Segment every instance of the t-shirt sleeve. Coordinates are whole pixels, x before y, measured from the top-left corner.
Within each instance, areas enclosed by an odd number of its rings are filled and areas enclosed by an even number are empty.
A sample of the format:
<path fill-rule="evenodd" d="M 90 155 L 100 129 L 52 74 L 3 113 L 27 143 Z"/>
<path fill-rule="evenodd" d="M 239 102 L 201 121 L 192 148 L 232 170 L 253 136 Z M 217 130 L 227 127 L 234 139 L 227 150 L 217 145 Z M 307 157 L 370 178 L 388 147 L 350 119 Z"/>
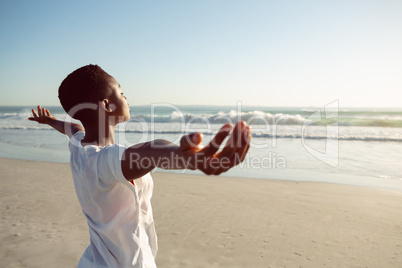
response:
<path fill-rule="evenodd" d="M 69 141 L 69 149 L 71 153 L 75 147 L 76 148 L 82 147 L 80 143 L 83 138 L 85 135 L 86 134 L 82 131 L 78 131 L 72 136 L 71 137 Z"/>
<path fill-rule="evenodd" d="M 99 156 L 97 165 L 98 171 L 99 179 L 105 183 L 122 182 L 127 182 L 127 181 L 122 172 L 121 164 L 122 156 L 127 147 L 119 145 L 114 144 L 105 147 Z"/>

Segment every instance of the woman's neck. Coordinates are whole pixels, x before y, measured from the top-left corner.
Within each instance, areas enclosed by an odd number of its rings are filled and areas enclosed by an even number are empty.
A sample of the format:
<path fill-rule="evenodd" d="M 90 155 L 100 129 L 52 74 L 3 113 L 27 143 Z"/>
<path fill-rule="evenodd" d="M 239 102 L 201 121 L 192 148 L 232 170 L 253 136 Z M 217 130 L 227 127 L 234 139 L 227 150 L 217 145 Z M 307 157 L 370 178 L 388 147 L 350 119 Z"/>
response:
<path fill-rule="evenodd" d="M 110 125 L 106 123 L 100 125 L 96 123 L 95 124 L 85 123 L 83 121 L 83 123 L 85 130 L 85 136 L 83 140 L 81 142 L 82 146 L 91 145 L 95 145 L 100 147 L 104 147 L 110 144 L 114 144 L 114 139 L 115 125 Z"/>

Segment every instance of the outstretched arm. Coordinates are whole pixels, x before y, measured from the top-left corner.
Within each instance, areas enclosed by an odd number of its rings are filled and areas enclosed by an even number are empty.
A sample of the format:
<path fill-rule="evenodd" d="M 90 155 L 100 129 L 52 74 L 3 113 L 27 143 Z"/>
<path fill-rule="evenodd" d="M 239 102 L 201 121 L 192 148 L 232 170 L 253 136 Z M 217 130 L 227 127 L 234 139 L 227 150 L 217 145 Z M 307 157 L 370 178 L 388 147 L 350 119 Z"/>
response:
<path fill-rule="evenodd" d="M 28 118 L 28 120 L 35 121 L 41 124 L 46 124 L 52 127 L 61 133 L 69 136 L 70 137 L 79 131 L 83 131 L 84 129 L 81 125 L 73 123 L 57 120 L 55 117 L 51 116 L 49 110 L 43 108 L 39 105 L 37 108 L 38 113 L 36 113 L 35 109 L 32 109 L 32 112 L 33 116 Z"/>
<path fill-rule="evenodd" d="M 230 124 L 224 125 L 208 145 L 204 147 L 200 145 L 202 140 L 202 133 L 193 133 L 182 137 L 181 141 L 179 146 L 164 140 L 157 140 L 133 146 L 125 150 L 122 161 L 122 171 L 127 180 L 132 180 L 141 177 L 156 167 L 167 169 L 183 169 L 200 170 L 208 175 L 218 175 L 228 170 L 243 161 L 249 148 L 251 136 L 249 127 L 243 122 L 238 122 L 234 128 L 224 148 L 218 153 L 219 148 L 232 129 Z"/>

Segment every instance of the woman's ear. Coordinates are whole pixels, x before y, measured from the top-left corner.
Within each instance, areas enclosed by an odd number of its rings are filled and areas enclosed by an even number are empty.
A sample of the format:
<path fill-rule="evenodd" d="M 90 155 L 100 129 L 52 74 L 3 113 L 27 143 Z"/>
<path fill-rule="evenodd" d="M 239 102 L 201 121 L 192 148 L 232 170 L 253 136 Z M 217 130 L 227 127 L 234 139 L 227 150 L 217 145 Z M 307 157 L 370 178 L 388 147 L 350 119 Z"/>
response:
<path fill-rule="evenodd" d="M 103 110 L 110 113 L 114 111 L 115 111 L 116 107 L 115 105 L 111 103 L 108 99 L 105 99 L 101 101 L 101 106 Z"/>
<path fill-rule="evenodd" d="M 108 100 L 109 99 L 105 99 L 103 100 L 102 100 L 100 104 L 101 104 L 100 106 L 104 111 L 108 112 L 112 112 L 112 108 Z"/>

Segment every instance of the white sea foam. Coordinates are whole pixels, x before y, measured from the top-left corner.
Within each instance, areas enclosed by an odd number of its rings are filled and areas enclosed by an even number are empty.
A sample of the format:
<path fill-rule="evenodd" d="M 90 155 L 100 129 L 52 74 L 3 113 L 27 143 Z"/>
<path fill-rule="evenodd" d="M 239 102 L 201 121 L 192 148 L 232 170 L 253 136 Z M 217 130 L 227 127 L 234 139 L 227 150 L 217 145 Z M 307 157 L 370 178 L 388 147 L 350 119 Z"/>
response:
<path fill-rule="evenodd" d="M 282 176 L 289 178 L 289 174 L 295 174 L 294 178 L 310 178 L 314 172 L 318 178 L 327 177 L 331 174 L 344 174 L 348 179 L 351 174 L 380 178 L 384 181 L 395 180 L 400 181 L 402 173 L 398 160 L 402 157 L 402 110 L 368 111 L 352 109 L 339 111 L 337 120 L 327 120 L 321 110 L 322 121 L 314 122 L 321 117 L 310 118 L 317 109 L 311 108 L 305 110 L 298 108 L 279 108 L 249 107 L 240 111 L 235 108 L 186 106 L 176 110 L 166 108 L 156 109 L 153 115 L 149 107 L 132 107 L 132 119 L 125 124 L 118 124 L 115 142 L 120 142 L 117 137 L 128 142 L 127 146 L 154 138 L 161 138 L 176 142 L 184 134 L 192 132 L 202 132 L 205 136 L 205 143 L 213 136 L 224 123 L 235 123 L 241 120 L 248 121 L 252 128 L 252 142 L 258 145 L 269 145 L 262 148 L 251 147 L 249 156 L 264 158 L 272 151 L 277 159 L 282 158 L 286 160 L 286 170 L 255 168 L 246 169 L 245 177 L 256 176 L 278 178 Z M 45 125 L 41 125 L 26 119 L 31 116 L 30 107 L 15 108 L 11 107 L 0 107 L 0 156 L 27 159 L 27 155 L 31 155 L 32 159 L 46 161 L 69 161 L 68 143 L 67 138 Z M 302 138 L 313 148 L 324 151 L 327 139 L 339 139 L 339 167 L 330 167 L 311 156 L 303 147 Z M 64 119 L 66 115 L 60 107 L 54 107 L 48 110 L 57 118 Z M 240 174 L 239 169 L 228 175 Z"/>
<path fill-rule="evenodd" d="M 205 123 L 216 124 L 235 123 L 239 121 L 245 121 L 252 125 L 270 124 L 287 125 L 301 125 L 307 120 L 298 114 L 294 115 L 280 113 L 274 114 L 261 111 L 239 112 L 232 110 L 226 113 L 222 112 L 218 112 L 214 114 L 203 114 L 181 113 L 174 111 L 169 115 L 141 115 L 133 116 L 134 120 L 158 123 L 182 123 L 180 122 L 189 123 L 187 122 L 196 123 Z"/>
<path fill-rule="evenodd" d="M 206 113 L 200 114 L 171 112 L 170 114 L 137 116 L 133 116 L 129 122 L 123 126 L 118 126 L 117 131 L 131 133 L 180 134 L 192 132 L 200 132 L 206 135 L 211 135 L 215 133 L 223 123 L 235 123 L 241 120 L 247 121 L 252 128 L 252 137 L 257 138 L 308 139 L 336 139 L 343 140 L 397 142 L 402 142 L 401 128 L 397 127 L 380 127 L 381 123 L 373 124 L 373 120 L 369 125 L 371 127 L 360 126 L 363 119 L 338 119 L 344 123 L 338 123 L 339 127 L 338 136 L 327 136 L 327 129 L 324 121 L 320 124 L 316 124 L 311 125 L 308 119 L 298 114 L 294 114 L 278 113 L 274 114 L 257 110 L 246 112 L 239 112 L 235 110 L 231 110 L 227 112 Z M 25 112 L 21 113 L 13 113 L 0 113 L 0 130 L 20 130 L 29 131 L 50 130 L 51 127 L 26 120 L 31 115 Z M 55 116 L 62 119 L 65 118 L 66 114 L 56 114 Z M 302 135 L 302 130 L 303 124 L 309 125 L 305 130 Z M 393 119 L 392 117 L 392 121 L 401 124 L 401 122 Z M 387 119 L 388 124 L 391 121 Z"/>

